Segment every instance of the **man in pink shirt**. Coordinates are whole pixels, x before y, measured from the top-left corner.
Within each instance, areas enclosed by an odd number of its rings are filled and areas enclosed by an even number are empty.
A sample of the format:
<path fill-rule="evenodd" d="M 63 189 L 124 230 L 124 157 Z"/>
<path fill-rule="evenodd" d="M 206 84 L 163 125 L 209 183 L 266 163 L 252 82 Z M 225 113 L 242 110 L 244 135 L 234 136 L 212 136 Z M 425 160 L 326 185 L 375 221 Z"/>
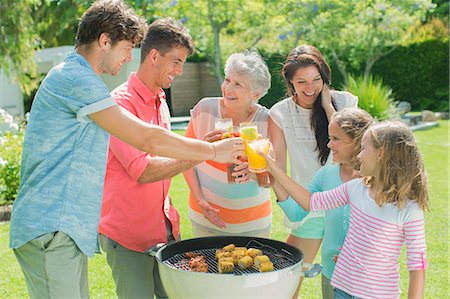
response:
<path fill-rule="evenodd" d="M 157 263 L 154 258 L 143 252 L 159 243 L 167 243 L 179 238 L 179 215 L 170 202 L 168 192 L 171 177 L 195 165 L 198 161 L 179 160 L 149 155 L 111 136 L 104 190 L 103 203 L 99 231 L 99 237 L 102 249 L 106 252 L 116 286 L 116 293 L 119 298 L 157 298 L 167 298 L 159 278 Z M 162 88 L 169 88 L 176 76 L 181 76 L 186 58 L 193 53 L 194 49 L 191 37 L 184 27 L 171 18 L 157 19 L 151 24 L 141 46 L 141 62 L 137 72 L 131 74 L 128 80 L 112 92 L 113 97 L 119 105 L 125 108 L 145 122 L 158 125 L 170 130 L 170 113 L 165 98 L 165 94 Z"/>

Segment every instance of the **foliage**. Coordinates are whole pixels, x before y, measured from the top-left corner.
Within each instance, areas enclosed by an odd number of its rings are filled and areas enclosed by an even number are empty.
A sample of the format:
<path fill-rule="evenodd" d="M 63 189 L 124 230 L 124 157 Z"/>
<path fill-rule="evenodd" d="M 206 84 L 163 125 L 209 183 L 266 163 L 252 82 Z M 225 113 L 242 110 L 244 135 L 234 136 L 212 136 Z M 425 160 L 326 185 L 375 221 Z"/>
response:
<path fill-rule="evenodd" d="M 428 109 L 438 111 L 448 111 L 449 87 L 449 46 L 448 41 L 429 40 L 427 41 L 398 47 L 387 56 L 380 59 L 375 65 L 373 69 L 373 74 L 382 77 L 384 82 L 390 86 L 395 92 L 397 101 L 406 101 L 411 103 L 413 110 Z"/>
<path fill-rule="evenodd" d="M 232 53 L 241 51 L 257 46 L 264 40 L 269 40 L 272 27 L 270 21 L 275 11 L 271 9 L 276 1 L 258 0 L 252 0 L 248 1 L 238 0 L 229 1 L 213 0 L 196 1 L 186 0 L 173 0 L 167 5 L 163 5 L 160 12 L 163 15 L 170 15 L 179 20 L 189 29 L 196 45 L 197 52 L 196 56 L 205 58 L 209 63 L 218 82 L 221 83 L 223 79 L 223 68 L 224 60 Z"/>
<path fill-rule="evenodd" d="M 395 108 L 393 96 L 391 88 L 383 84 L 382 79 L 374 77 L 370 75 L 366 77 L 357 77 L 355 78 L 351 75 L 349 75 L 349 83 L 347 87 L 347 90 L 358 97 L 358 106 L 371 114 L 375 118 L 379 120 L 384 120 L 393 118 L 395 115 Z"/>
<path fill-rule="evenodd" d="M 290 27 L 289 32 L 293 32 L 291 38 L 296 46 L 299 41 L 315 45 L 333 60 L 341 73 L 346 84 L 346 76 L 350 67 L 359 68 L 361 64 L 365 64 L 364 76 L 368 76 L 373 65 L 379 58 L 389 53 L 398 42 L 403 39 L 406 31 L 415 21 L 424 18 L 426 14 L 433 6 L 430 0 L 401 1 L 371 0 L 360 1 L 352 0 L 352 4 L 343 0 L 305 0 L 301 1 L 293 0 L 287 0 L 282 7 L 287 16 L 287 23 Z"/>
<path fill-rule="evenodd" d="M 435 4 L 436 4 L 436 8 L 428 13 L 428 17 L 436 17 L 446 21 L 448 24 L 449 16 L 450 4 L 448 0 L 435 0 L 431 1 Z"/>
<path fill-rule="evenodd" d="M 0 34 L 2 37 L 0 40 L 0 70 L 3 70 L 7 76 L 11 77 L 13 81 L 18 81 L 23 91 L 27 93 L 38 85 L 35 81 L 30 79 L 36 75 L 36 66 L 34 62 L 34 51 L 36 46 L 33 42 L 38 39 L 34 27 L 34 22 L 31 16 L 32 7 L 37 4 L 37 0 L 25 0 L 21 1 L 9 0 L 2 0 L 0 3 L 0 10 L 2 13 L 0 20 Z M 27 75 L 27 73 L 31 74 L 31 77 Z"/>
<path fill-rule="evenodd" d="M 23 133 L 18 124 L 14 122 L 13 117 L 7 113 L 2 109 L 0 109 L 0 205 L 12 203 L 17 195 L 20 179 L 20 165 L 23 142 Z"/>
<path fill-rule="evenodd" d="M 448 41 L 449 37 L 449 30 L 448 26 L 439 18 L 433 17 L 424 24 L 418 21 L 408 30 L 408 38 L 403 41 L 402 45 L 406 45 L 415 43 L 419 43 L 430 40 L 437 40 Z"/>
<path fill-rule="evenodd" d="M 16 197 L 19 186 L 20 178 L 20 164 L 23 141 L 23 134 L 18 123 L 14 121 L 13 117 L 4 110 L 0 108 L 0 205 L 5 204 L 12 203 Z"/>
<path fill-rule="evenodd" d="M 283 64 L 286 58 L 287 54 L 273 53 L 266 53 L 262 50 L 260 53 L 268 66 L 269 70 L 271 74 L 271 87 L 266 95 L 258 101 L 260 104 L 268 108 L 272 107 L 274 104 L 283 99 L 286 94 L 286 90 L 283 77 L 281 73 Z"/>

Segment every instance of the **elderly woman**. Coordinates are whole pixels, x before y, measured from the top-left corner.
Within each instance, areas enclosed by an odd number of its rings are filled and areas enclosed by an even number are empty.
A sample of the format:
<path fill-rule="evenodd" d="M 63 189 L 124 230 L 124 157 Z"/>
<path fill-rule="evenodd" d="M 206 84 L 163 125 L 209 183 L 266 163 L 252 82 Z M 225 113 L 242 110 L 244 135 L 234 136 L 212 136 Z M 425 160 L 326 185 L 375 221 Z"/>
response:
<path fill-rule="evenodd" d="M 210 161 L 206 161 L 183 173 L 190 189 L 189 214 L 194 236 L 235 235 L 269 237 L 272 219 L 272 211 L 270 197 L 270 189 L 261 188 L 254 180 L 250 179 L 247 162 L 234 168 L 235 174 L 241 176 L 237 178 L 238 184 L 227 184 L 227 165 Z M 265 95 L 270 87 L 271 77 L 267 66 L 260 55 L 255 51 L 247 51 L 243 53 L 234 53 L 227 60 L 225 66 L 225 78 L 221 87 L 222 97 L 202 98 L 191 111 L 191 119 L 186 132 L 186 136 L 211 141 L 218 139 L 221 135 L 219 131 L 214 131 L 215 121 L 219 119 L 231 118 L 235 127 L 244 122 L 253 122 L 257 124 L 258 132 L 263 137 L 268 137 L 268 109 L 258 104 L 258 100 Z"/>

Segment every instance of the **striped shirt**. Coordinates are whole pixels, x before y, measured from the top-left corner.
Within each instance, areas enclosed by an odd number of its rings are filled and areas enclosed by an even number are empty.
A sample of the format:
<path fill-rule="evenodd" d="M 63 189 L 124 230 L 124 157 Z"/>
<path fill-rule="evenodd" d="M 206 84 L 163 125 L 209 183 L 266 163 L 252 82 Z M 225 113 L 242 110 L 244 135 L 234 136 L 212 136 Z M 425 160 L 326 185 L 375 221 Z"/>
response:
<path fill-rule="evenodd" d="M 379 207 L 369 195 L 367 186 L 365 186 L 362 179 L 355 179 L 344 184 L 339 187 L 329 191 L 314 193 L 311 198 L 311 211 L 327 210 L 350 204 L 350 226 L 333 274 L 331 284 L 335 287 L 357 297 L 366 298 L 399 298 L 400 294 L 399 283 L 399 265 L 398 261 L 403 243 L 406 243 L 407 265 L 409 271 L 418 270 L 423 270 L 427 269 L 426 248 L 424 230 L 424 214 L 415 201 L 409 201 L 405 207 L 400 209 L 394 204 L 389 204 Z"/>
<path fill-rule="evenodd" d="M 196 166 L 195 169 L 201 190 L 205 198 L 211 205 L 219 210 L 218 214 L 226 222 L 226 228 L 222 229 L 209 222 L 202 213 L 202 211 L 192 193 L 190 194 L 189 207 L 189 215 L 191 222 L 199 226 L 228 234 L 244 234 L 248 233 L 257 234 L 270 231 L 272 219 L 272 211 L 270 197 L 270 189 L 262 188 L 258 186 L 256 182 L 252 181 L 244 184 L 228 184 L 227 179 L 227 169 L 226 164 L 210 161 L 206 161 Z M 185 136 L 201 139 L 209 132 L 214 130 L 215 120 L 220 118 L 219 103 L 219 98 L 203 98 L 191 111 L 191 124 L 193 131 L 187 131 Z M 267 126 L 268 116 L 268 111 L 265 107 L 258 105 L 258 110 L 252 121 L 256 123 L 258 127 L 258 133 L 266 138 L 268 130 Z"/>

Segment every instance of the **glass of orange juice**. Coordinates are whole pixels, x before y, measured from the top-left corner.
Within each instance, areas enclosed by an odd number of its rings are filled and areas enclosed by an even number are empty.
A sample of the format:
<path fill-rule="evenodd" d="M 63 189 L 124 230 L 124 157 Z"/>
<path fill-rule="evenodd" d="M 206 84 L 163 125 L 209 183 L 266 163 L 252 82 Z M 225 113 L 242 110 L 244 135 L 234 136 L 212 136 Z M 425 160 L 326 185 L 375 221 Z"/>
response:
<path fill-rule="evenodd" d="M 257 183 L 260 187 L 269 188 L 273 183 L 273 179 L 269 173 L 267 169 L 267 165 L 266 160 L 262 156 L 257 153 L 259 152 L 263 152 L 266 154 L 268 153 L 271 146 L 269 139 L 255 139 L 255 140 L 248 142 L 248 156 L 249 170 L 256 174 Z"/>
<path fill-rule="evenodd" d="M 261 139 L 257 139 L 250 141 L 248 141 L 247 146 L 248 146 L 247 151 L 249 167 L 249 170 L 255 173 L 261 172 L 266 170 L 267 166 L 266 161 L 263 156 L 259 155 L 258 151 L 268 154 L 270 147 L 270 143 L 269 139 L 263 138 Z"/>

